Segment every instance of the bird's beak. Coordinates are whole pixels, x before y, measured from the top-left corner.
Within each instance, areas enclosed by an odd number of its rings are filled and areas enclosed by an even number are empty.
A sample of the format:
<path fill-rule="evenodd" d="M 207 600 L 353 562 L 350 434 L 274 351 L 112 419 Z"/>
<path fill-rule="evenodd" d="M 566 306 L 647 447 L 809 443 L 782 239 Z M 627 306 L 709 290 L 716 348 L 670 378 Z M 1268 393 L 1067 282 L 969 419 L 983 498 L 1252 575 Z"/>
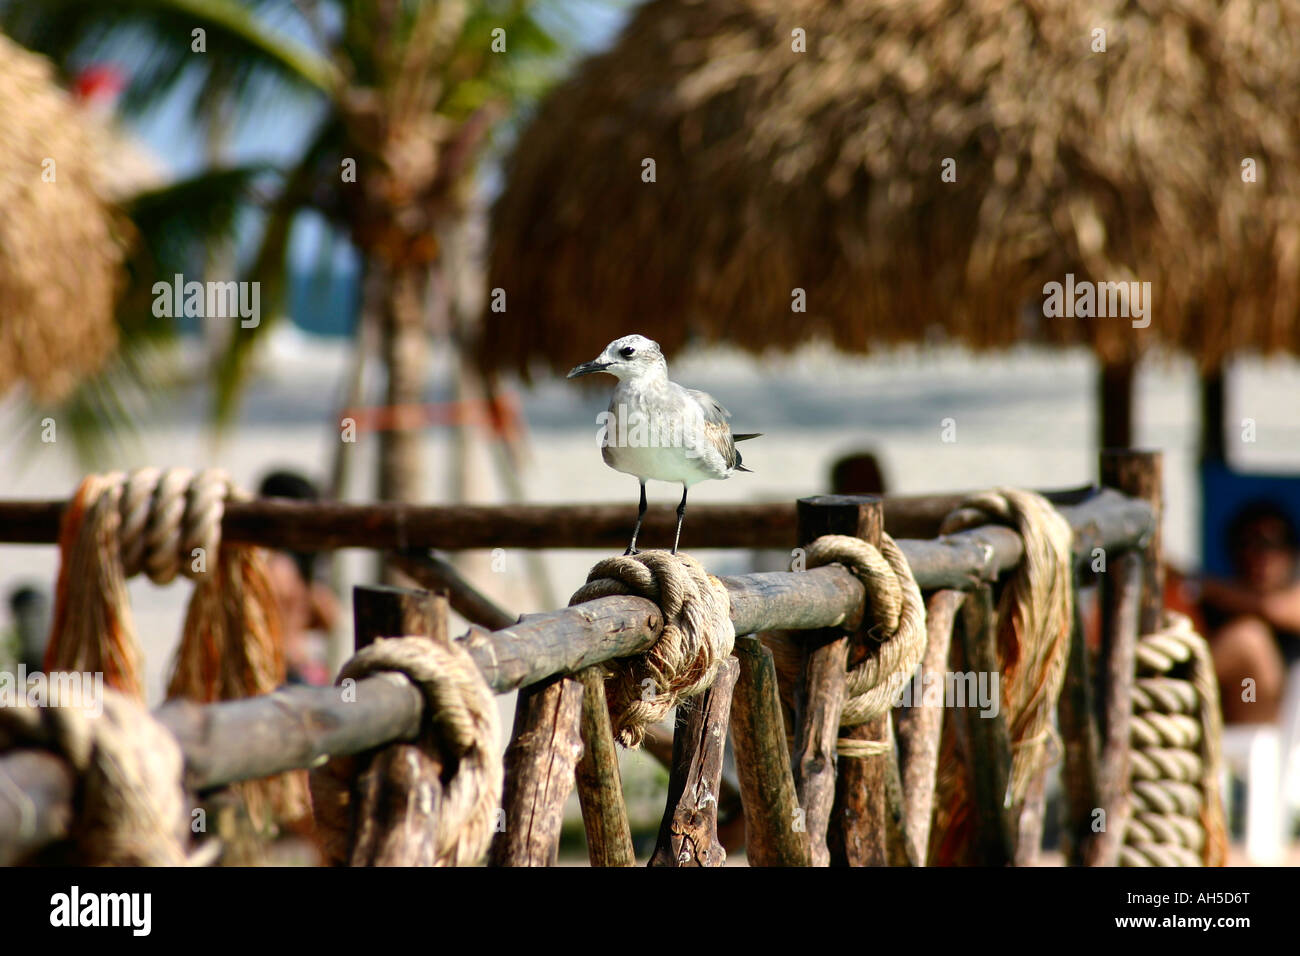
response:
<path fill-rule="evenodd" d="M 570 371 L 566 377 L 570 379 L 584 375 L 590 374 L 603 371 L 608 368 L 611 363 L 595 360 L 589 362 L 583 363 L 577 366 Z"/>

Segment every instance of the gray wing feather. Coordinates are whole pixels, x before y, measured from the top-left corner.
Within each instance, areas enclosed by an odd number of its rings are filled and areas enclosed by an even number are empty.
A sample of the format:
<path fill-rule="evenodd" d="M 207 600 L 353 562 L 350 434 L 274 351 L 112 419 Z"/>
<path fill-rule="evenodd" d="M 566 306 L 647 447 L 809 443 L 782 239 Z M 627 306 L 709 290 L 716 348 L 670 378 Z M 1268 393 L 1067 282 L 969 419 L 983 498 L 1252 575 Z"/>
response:
<path fill-rule="evenodd" d="M 703 408 L 706 423 L 726 425 L 726 420 L 732 416 L 729 411 L 710 395 L 702 390 L 690 389 L 682 389 Z"/>
<path fill-rule="evenodd" d="M 699 405 L 703 412 L 705 423 L 705 434 L 708 441 L 717 448 L 727 469 L 731 470 L 741 467 L 741 458 L 735 446 L 728 421 L 731 413 L 709 394 L 701 390 L 683 388 L 683 391 Z"/>

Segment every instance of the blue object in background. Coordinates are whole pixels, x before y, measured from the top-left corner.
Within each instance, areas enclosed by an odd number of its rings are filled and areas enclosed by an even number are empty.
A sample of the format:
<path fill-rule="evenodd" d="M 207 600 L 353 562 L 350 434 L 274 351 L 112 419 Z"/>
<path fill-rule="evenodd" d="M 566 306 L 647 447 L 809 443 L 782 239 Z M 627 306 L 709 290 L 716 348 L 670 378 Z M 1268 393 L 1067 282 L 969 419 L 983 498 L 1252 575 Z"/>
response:
<path fill-rule="evenodd" d="M 1300 475 L 1244 473 L 1235 471 L 1222 462 L 1210 462 L 1201 465 L 1202 508 L 1201 513 L 1202 566 L 1207 574 L 1220 577 L 1232 577 L 1234 572 L 1228 547 L 1228 527 L 1235 515 L 1246 505 L 1258 500 L 1272 501 L 1288 514 L 1296 527 L 1300 529 Z"/>
<path fill-rule="evenodd" d="M 355 328 L 360 306 L 360 284 L 358 274 L 350 270 L 323 267 L 314 269 L 294 268 L 290 273 L 287 294 L 287 312 L 297 327 L 310 334 L 331 336 L 351 336 Z"/>

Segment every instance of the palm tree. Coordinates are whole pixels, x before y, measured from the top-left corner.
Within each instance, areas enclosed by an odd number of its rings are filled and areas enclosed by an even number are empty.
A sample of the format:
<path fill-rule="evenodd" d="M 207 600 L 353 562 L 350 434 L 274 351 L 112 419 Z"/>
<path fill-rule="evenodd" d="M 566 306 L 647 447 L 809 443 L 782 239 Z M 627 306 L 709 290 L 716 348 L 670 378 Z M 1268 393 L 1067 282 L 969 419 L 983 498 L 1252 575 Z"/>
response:
<path fill-rule="evenodd" d="M 133 346 L 172 332 L 172 323 L 152 316 L 150 290 L 157 279 L 201 268 L 212 244 L 229 240 L 254 209 L 262 215 L 255 243 L 239 277 L 260 283 L 266 322 L 233 333 L 218 361 L 215 411 L 219 422 L 230 420 L 253 347 L 279 313 L 286 287 L 286 251 L 292 225 L 303 211 L 314 210 L 351 241 L 363 262 L 363 314 L 378 324 L 390 408 L 418 403 L 427 370 L 426 316 L 446 311 L 439 249 L 462 214 L 488 135 L 512 107 L 540 89 L 561 46 L 538 21 L 532 0 L 122 0 L 109 6 L 92 0 L 47 0 L 40 4 L 0 0 L 0 28 L 70 71 L 107 52 L 134 55 L 135 69 L 123 106 L 137 112 L 188 88 L 198 109 L 241 118 L 260 110 L 293 110 L 313 118 L 306 141 L 293 161 L 210 169 L 125 204 L 139 236 L 119 314 L 129 366 Z M 416 431 L 399 427 L 381 433 L 378 494 L 389 500 L 413 501 L 421 485 Z M 112 411 L 115 392 L 100 381 L 79 393 L 80 415 L 102 419 Z"/>

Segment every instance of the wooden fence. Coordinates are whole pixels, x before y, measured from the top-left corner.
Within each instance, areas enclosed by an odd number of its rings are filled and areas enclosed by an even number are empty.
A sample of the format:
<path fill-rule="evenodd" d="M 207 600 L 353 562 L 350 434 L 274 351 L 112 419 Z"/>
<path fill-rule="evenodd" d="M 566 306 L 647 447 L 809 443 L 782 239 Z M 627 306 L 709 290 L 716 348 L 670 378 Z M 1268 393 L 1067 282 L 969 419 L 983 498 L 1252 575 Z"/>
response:
<path fill-rule="evenodd" d="M 421 507 L 257 501 L 229 504 L 223 520 L 223 540 L 300 550 L 360 547 L 390 551 L 417 579 L 446 593 L 359 588 L 355 605 L 358 645 L 383 634 L 445 632 L 448 604 L 476 624 L 459 640 L 495 692 L 520 691 L 515 730 L 506 754 L 505 828 L 493 845 L 492 864 L 543 865 L 555 862 L 562 808 L 571 786 L 542 785 L 538 755 L 563 755 L 581 798 L 593 865 L 632 863 L 609 728 L 592 723 L 604 694 L 588 667 L 649 649 L 663 624 L 658 606 L 639 597 L 614 596 L 513 621 L 427 550 L 509 547 L 622 549 L 632 526 L 628 508 L 609 506 Z M 1041 789 L 1016 820 L 1002 806 L 1011 754 L 1005 721 L 977 720 L 973 706 L 946 716 L 918 706 L 899 718 L 897 760 L 815 759 L 833 753 L 839 717 L 804 706 L 791 743 L 782 724 L 772 656 L 753 635 L 774 630 L 799 632 L 805 642 L 805 699 L 834 698 L 844 670 L 818 666 L 820 650 L 844 639 L 864 611 L 865 591 L 856 576 L 836 565 L 807 570 L 724 576 L 737 640 L 733 657 L 695 708 L 679 708 L 665 819 L 652 865 L 708 864 L 711 822 L 684 798 L 689 782 L 711 777 L 715 794 L 727 733 L 735 746 L 751 864 L 825 862 L 924 864 L 925 848 L 916 831 L 928 831 L 941 720 L 962 720 L 977 758 L 977 840 L 984 863 L 1030 862 L 1037 853 L 1042 824 Z M 1077 584 L 1088 579 L 1096 548 L 1106 551 L 1108 572 L 1099 576 L 1103 641 L 1099 657 L 1088 655 L 1077 625 L 1057 716 L 1064 741 L 1065 842 L 1070 863 L 1114 864 L 1124 827 L 1092 832 L 1096 809 L 1122 822 L 1127 798 L 1130 698 L 1137 635 L 1157 628 L 1162 610 L 1160 556 L 1160 459 L 1158 453 L 1118 451 L 1101 455 L 1101 484 L 1047 495 L 1072 527 Z M 1000 576 L 1020 563 L 1024 545 L 1015 530 L 994 524 L 942 536 L 935 529 L 963 495 L 879 498 L 824 496 L 787 504 L 696 506 L 690 516 L 691 537 L 715 547 L 790 548 L 830 532 L 877 539 L 882 528 L 894 535 L 928 601 L 931 663 L 943 671 L 950 640 L 961 639 L 969 663 L 994 661 L 994 594 Z M 203 705 L 173 700 L 154 714 L 182 745 L 186 786 L 199 793 L 415 737 L 422 718 L 423 698 L 410 682 L 384 674 L 359 681 L 355 701 L 344 703 L 335 687 L 288 687 L 263 697 Z M 76 785 L 66 764 L 50 754 L 25 750 L 0 757 L 0 845 L 0 863 L 11 862 L 66 833 Z M 0 502 L 0 542 L 56 542 L 63 502 Z M 790 827 L 792 811 L 835 793 L 837 768 L 848 793 L 820 834 Z M 669 540 L 674 516 L 669 509 L 650 509 L 642 540 Z M 700 850 L 688 861 L 672 849 L 686 827 Z"/>

